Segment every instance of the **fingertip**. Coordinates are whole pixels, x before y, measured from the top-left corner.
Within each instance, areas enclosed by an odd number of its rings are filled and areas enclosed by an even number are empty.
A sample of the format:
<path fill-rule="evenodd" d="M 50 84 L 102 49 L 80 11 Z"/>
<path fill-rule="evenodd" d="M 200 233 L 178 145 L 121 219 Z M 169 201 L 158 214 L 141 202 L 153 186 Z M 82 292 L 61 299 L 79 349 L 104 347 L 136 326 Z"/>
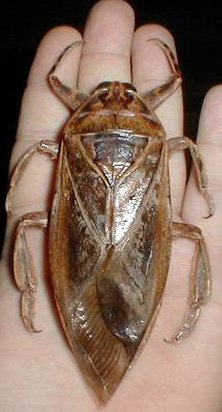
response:
<path fill-rule="evenodd" d="M 73 42 L 77 41 L 82 40 L 81 34 L 73 27 L 63 25 L 65 26 L 60 26 L 50 29 L 45 35 L 38 46 L 37 50 L 30 72 L 28 79 L 28 85 L 35 83 L 40 83 L 45 81 L 52 66 L 55 62 L 58 57 L 61 53 L 67 46 Z"/>
<path fill-rule="evenodd" d="M 198 142 L 201 143 L 207 143 L 207 142 L 216 144 L 220 143 L 221 146 L 222 128 L 222 83 L 209 89 L 205 96 L 202 106 L 199 125 L 198 130 Z"/>
<path fill-rule="evenodd" d="M 96 49 L 97 52 L 122 53 L 126 52 L 128 57 L 128 43 L 129 31 L 131 32 L 130 39 L 131 40 L 134 30 L 135 18 L 133 9 L 125 0 L 99 0 L 92 8 L 88 16 L 84 32 L 84 39 L 86 44 L 84 49 L 94 53 Z"/>
<path fill-rule="evenodd" d="M 169 64 L 161 48 L 154 42 L 147 40 L 158 39 L 167 44 L 175 56 L 176 58 L 176 51 L 175 42 L 173 36 L 167 28 L 158 24 L 153 23 L 151 24 L 147 24 L 140 27 L 135 31 L 132 47 L 133 78 L 137 86 L 143 91 L 144 87 L 148 88 L 150 84 L 154 86 L 164 80 L 169 74 Z"/>
<path fill-rule="evenodd" d="M 117 13 L 118 15 L 119 13 L 123 14 L 126 20 L 130 20 L 130 23 L 134 23 L 135 19 L 135 14 L 133 9 L 129 3 L 127 1 L 123 0 L 100 0 L 95 3 L 95 4 L 91 9 L 88 16 L 87 23 L 88 25 L 91 20 L 93 21 L 95 16 L 99 15 L 100 13 L 103 17 L 104 16 Z"/>
<path fill-rule="evenodd" d="M 145 24 L 136 29 L 134 37 L 134 42 L 133 47 L 136 47 L 136 43 L 142 41 L 147 40 L 151 38 L 157 38 L 165 42 L 173 49 L 175 49 L 175 43 L 174 38 L 172 34 L 166 27 L 161 25 L 157 23 L 148 23 L 150 24 Z"/>
<path fill-rule="evenodd" d="M 134 12 L 130 5 L 124 1 L 120 0 L 101 0 L 95 4 L 91 10 L 86 23 L 84 33 L 84 45 L 82 53 L 82 57 L 80 66 L 78 88 L 85 92 L 92 90 L 97 84 L 105 80 L 131 81 L 131 69 L 130 60 L 132 41 L 134 30 Z"/>

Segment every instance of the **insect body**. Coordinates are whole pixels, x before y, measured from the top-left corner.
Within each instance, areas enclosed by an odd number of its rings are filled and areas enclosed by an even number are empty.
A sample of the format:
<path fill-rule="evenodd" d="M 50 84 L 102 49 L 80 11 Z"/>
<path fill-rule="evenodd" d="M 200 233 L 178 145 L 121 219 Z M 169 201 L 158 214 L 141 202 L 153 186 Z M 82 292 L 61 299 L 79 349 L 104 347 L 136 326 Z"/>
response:
<path fill-rule="evenodd" d="M 49 80 L 54 92 L 75 111 L 64 128 L 64 137 L 60 146 L 51 141 L 42 141 L 27 152 L 19 162 L 13 174 L 7 203 L 9 210 L 14 189 L 22 171 L 35 151 L 45 152 L 58 157 L 56 182 L 52 208 L 49 216 L 44 212 L 32 212 L 22 217 L 17 228 L 14 255 L 14 269 L 16 282 L 22 293 L 22 315 L 27 328 L 32 331 L 36 331 L 33 320 L 33 308 L 36 285 L 31 256 L 25 237 L 26 226 L 49 227 L 49 254 L 52 284 L 56 303 L 63 327 L 72 350 L 100 398 L 105 401 L 110 397 L 149 336 L 160 306 L 168 273 L 173 237 L 184 236 L 194 240 L 197 244 L 188 309 L 183 324 L 173 340 L 180 341 L 189 333 L 199 315 L 201 304 L 206 301 L 210 291 L 210 268 L 204 240 L 199 229 L 193 226 L 172 221 L 168 164 L 169 154 L 174 151 L 189 148 L 196 168 L 199 187 L 209 203 L 212 215 L 212 203 L 206 189 L 206 177 L 203 165 L 196 146 L 192 141 L 185 137 L 166 140 L 163 128 L 154 111 L 182 82 L 174 56 L 168 46 L 160 41 L 152 39 L 163 49 L 173 73 L 165 83 L 141 96 L 131 84 L 116 81 L 102 83 L 88 96 L 63 86 L 55 75 L 55 67 L 50 74 Z"/>

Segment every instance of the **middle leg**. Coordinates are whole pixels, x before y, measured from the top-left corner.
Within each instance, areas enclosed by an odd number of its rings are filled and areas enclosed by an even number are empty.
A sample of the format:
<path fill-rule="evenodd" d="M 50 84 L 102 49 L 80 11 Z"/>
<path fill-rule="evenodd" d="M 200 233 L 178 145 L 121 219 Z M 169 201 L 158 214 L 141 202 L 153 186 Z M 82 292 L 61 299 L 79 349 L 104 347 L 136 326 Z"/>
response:
<path fill-rule="evenodd" d="M 215 211 L 215 205 L 213 200 L 207 189 L 208 182 L 207 181 L 207 176 L 204 164 L 201 157 L 198 147 L 191 139 L 185 136 L 180 136 L 182 137 L 177 137 L 167 140 L 168 148 L 170 155 L 180 150 L 189 149 L 190 153 L 196 172 L 198 184 L 199 189 L 208 203 L 208 210 L 209 210 L 207 218 L 212 216 Z"/>

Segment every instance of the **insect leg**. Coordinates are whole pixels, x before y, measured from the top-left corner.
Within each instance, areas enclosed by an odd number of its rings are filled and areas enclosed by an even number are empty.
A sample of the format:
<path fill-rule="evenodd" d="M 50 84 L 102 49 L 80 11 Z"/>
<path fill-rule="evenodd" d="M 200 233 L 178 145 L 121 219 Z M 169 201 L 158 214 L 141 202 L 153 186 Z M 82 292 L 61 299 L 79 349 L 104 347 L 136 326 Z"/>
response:
<path fill-rule="evenodd" d="M 147 40 L 155 43 L 162 49 L 166 57 L 172 72 L 168 79 L 161 85 L 152 89 L 149 91 L 143 94 L 143 97 L 148 104 L 154 110 L 164 102 L 169 96 L 175 92 L 180 85 L 182 81 L 180 70 L 178 64 L 174 55 L 172 51 L 168 45 L 159 39 L 153 38 Z"/>
<path fill-rule="evenodd" d="M 46 212 L 31 212 L 22 216 L 17 227 L 15 239 L 15 244 L 13 256 L 13 265 L 15 282 L 22 294 L 21 307 L 22 318 L 27 329 L 32 332 L 39 332 L 40 330 L 36 329 L 33 322 L 34 314 L 35 295 L 37 287 L 37 280 L 36 273 L 32 257 L 27 243 L 26 232 L 27 228 L 33 227 L 46 228 L 48 223 L 48 216 Z"/>
<path fill-rule="evenodd" d="M 12 201 L 15 189 L 17 184 L 21 177 L 23 172 L 27 165 L 33 155 L 37 152 L 45 153 L 51 155 L 53 159 L 57 158 L 59 151 L 59 146 L 56 142 L 48 140 L 44 140 L 38 143 L 37 143 L 33 146 L 26 152 L 24 154 L 19 161 L 16 166 L 12 174 L 12 176 L 10 182 L 10 187 L 6 198 L 6 202 L 5 206 L 7 212 L 12 214 Z"/>
<path fill-rule="evenodd" d="M 74 111 L 75 111 L 82 102 L 86 99 L 87 95 L 77 90 L 73 90 L 69 88 L 69 87 L 65 85 L 64 85 L 53 73 L 49 75 L 49 82 L 55 94 L 69 107 Z"/>
<path fill-rule="evenodd" d="M 207 217 L 213 216 L 215 209 L 215 205 L 213 200 L 211 196 L 207 190 L 207 176 L 204 164 L 201 157 L 198 147 L 192 140 L 185 136 L 181 136 L 183 137 L 178 137 L 172 138 L 167 141 L 169 152 L 169 154 L 175 153 L 179 150 L 189 149 L 190 154 L 192 158 L 193 164 L 195 168 L 198 182 L 199 189 L 205 198 L 208 204 L 209 213 Z"/>
<path fill-rule="evenodd" d="M 82 45 L 82 41 L 77 41 L 66 47 L 57 60 L 55 64 L 52 68 L 49 74 L 48 79 L 49 83 L 53 90 L 56 95 L 67 105 L 73 110 L 75 111 L 76 109 L 82 102 L 88 96 L 83 93 L 77 90 L 73 90 L 71 89 L 67 86 L 62 83 L 55 74 L 55 72 L 61 62 L 67 54 L 69 52 L 74 48 L 79 46 Z"/>
<path fill-rule="evenodd" d="M 170 341 L 172 343 L 180 342 L 186 338 L 192 331 L 200 315 L 202 305 L 206 303 L 209 297 L 211 290 L 211 280 L 209 259 L 204 239 L 200 229 L 198 227 L 188 224 L 173 222 L 173 238 L 185 237 L 196 242 L 196 248 L 193 260 L 192 268 L 190 276 L 190 284 L 188 308 L 181 326 L 175 335 Z"/>

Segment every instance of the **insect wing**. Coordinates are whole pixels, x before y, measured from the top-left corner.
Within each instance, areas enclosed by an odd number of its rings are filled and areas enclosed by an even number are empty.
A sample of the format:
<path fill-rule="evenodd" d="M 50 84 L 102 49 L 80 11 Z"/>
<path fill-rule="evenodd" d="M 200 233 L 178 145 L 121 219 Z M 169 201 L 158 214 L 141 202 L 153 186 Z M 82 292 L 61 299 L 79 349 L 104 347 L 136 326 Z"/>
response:
<path fill-rule="evenodd" d="M 165 174 L 164 165 L 165 152 L 163 149 L 159 163 L 158 171 L 152 173 L 152 178 L 148 179 L 147 156 L 142 156 L 138 165 L 134 166 L 111 187 L 99 167 L 88 158 L 80 139 L 76 138 L 67 142 L 68 151 L 63 143 L 60 156 L 56 188 L 50 227 L 50 251 L 51 273 L 54 293 L 63 326 L 72 349 L 80 363 L 84 366 L 87 376 L 102 398 L 107 399 L 113 392 L 131 363 L 160 301 L 166 278 L 169 255 L 167 251 L 164 255 L 161 250 L 169 239 L 169 225 L 162 225 L 160 234 L 156 228 L 161 219 L 168 218 L 168 194 L 160 183 Z M 110 217 L 107 204 L 112 205 L 113 213 L 112 224 L 106 224 Z M 140 178 L 133 188 L 134 197 L 130 188 L 137 175 L 140 170 Z M 130 216 L 127 204 L 136 212 Z M 112 237 L 113 245 L 106 242 Z M 124 190 L 126 194 L 125 198 L 121 195 Z M 118 235 L 121 229 L 122 238 Z M 114 191 L 116 196 L 111 195 Z M 110 203 L 111 198 L 115 199 Z"/>

